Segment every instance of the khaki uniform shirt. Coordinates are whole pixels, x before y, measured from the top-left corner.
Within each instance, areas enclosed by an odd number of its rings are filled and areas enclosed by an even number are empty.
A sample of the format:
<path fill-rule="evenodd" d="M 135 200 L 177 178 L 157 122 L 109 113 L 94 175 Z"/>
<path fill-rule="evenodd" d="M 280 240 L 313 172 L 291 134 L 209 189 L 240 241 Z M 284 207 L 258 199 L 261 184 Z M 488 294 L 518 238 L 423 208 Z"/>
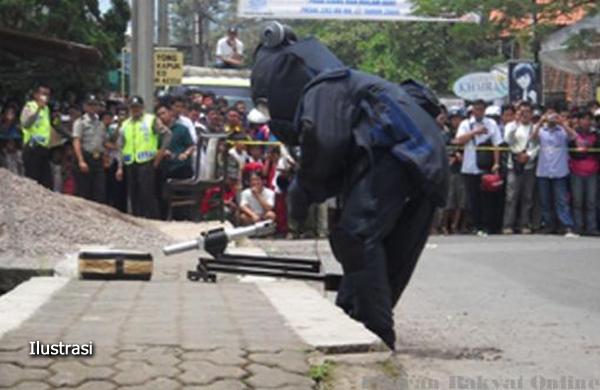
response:
<path fill-rule="evenodd" d="M 82 150 L 95 155 L 103 154 L 104 150 L 104 143 L 106 142 L 108 137 L 106 129 L 104 125 L 99 119 L 97 115 L 91 115 L 86 113 L 75 121 L 73 127 L 73 137 L 80 139 Z"/>

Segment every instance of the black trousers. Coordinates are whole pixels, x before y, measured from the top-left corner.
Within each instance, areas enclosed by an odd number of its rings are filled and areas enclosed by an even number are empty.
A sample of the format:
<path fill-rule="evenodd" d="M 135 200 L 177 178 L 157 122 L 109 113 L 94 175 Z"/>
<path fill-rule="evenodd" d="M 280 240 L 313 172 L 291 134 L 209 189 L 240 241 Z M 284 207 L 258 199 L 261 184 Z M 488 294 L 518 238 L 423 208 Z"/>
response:
<path fill-rule="evenodd" d="M 36 181 L 39 184 L 51 190 L 53 187 L 53 183 L 50 164 L 51 153 L 49 149 L 41 146 L 25 146 L 23 153 L 23 158 L 25 171 L 25 175 L 29 178 Z"/>
<path fill-rule="evenodd" d="M 102 158 L 94 159 L 90 153 L 83 152 L 84 159 L 89 169 L 89 173 L 82 173 L 76 160 L 74 163 L 74 175 L 76 186 L 76 194 L 83 198 L 100 203 L 106 203 L 106 178 Z"/>
<path fill-rule="evenodd" d="M 463 174 L 464 179 L 469 209 L 475 230 L 482 230 L 488 232 L 494 232 L 496 229 L 495 217 L 497 208 L 501 198 L 502 194 L 501 192 L 494 193 L 486 192 L 481 189 L 481 175 Z"/>
<path fill-rule="evenodd" d="M 124 175 L 122 181 L 117 181 L 115 176 L 118 169 L 118 162 L 113 161 L 106 173 L 106 187 L 107 203 L 108 205 L 117 209 L 122 212 L 127 212 L 127 190 L 126 192 L 127 184 L 127 175 Z"/>
<path fill-rule="evenodd" d="M 156 180 L 156 191 L 159 203 L 160 218 L 166 220 L 168 216 L 168 201 L 166 191 L 166 181 L 169 179 L 188 179 L 193 177 L 193 170 L 191 165 L 182 165 L 176 169 L 172 169 L 167 161 L 163 161 L 160 167 L 157 171 Z M 177 207 L 172 210 L 172 218 L 175 220 L 190 220 L 193 212 L 195 211 L 187 208 Z"/>
<path fill-rule="evenodd" d="M 408 284 L 420 255 L 426 243 L 433 220 L 435 205 L 417 189 L 403 165 L 393 157 L 386 155 L 379 157 L 374 167 L 357 182 L 344 198 L 340 219 L 332 231 L 330 238 L 331 245 L 337 260 L 343 265 L 344 273 L 336 302 L 347 314 L 359 321 L 381 338 L 390 349 L 394 349 L 396 339 L 394 330 L 393 309 Z"/>
<path fill-rule="evenodd" d="M 141 164 L 135 163 L 126 166 L 128 197 L 131 204 L 131 210 L 133 215 L 146 218 L 159 219 L 159 206 L 156 191 L 156 173 L 151 161 Z"/>

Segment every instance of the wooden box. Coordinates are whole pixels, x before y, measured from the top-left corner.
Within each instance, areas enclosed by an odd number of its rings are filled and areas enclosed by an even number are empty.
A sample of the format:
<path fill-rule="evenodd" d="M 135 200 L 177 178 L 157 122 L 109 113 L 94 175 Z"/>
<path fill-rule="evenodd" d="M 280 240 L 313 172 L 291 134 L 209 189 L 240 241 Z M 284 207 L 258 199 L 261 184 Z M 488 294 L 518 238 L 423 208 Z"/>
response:
<path fill-rule="evenodd" d="M 105 250 L 93 251 L 87 250 L 79 253 L 78 260 L 79 275 L 81 279 L 123 280 L 150 280 L 153 269 L 153 259 L 151 253 L 133 251 L 119 250 Z"/>

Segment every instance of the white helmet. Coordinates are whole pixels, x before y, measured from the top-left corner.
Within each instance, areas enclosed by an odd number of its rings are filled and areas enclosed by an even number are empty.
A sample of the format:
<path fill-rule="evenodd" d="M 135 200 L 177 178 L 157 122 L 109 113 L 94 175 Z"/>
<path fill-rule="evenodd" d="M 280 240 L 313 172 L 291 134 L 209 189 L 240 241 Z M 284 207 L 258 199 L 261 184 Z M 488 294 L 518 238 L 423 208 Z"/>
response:
<path fill-rule="evenodd" d="M 262 112 L 255 108 L 254 108 L 248 113 L 247 118 L 248 122 L 254 124 L 264 124 L 268 122 L 269 118 L 264 114 Z"/>
<path fill-rule="evenodd" d="M 490 105 L 492 106 L 488 106 L 485 110 L 485 116 L 495 117 L 494 116 L 500 117 L 501 115 L 501 109 L 500 107 L 495 105 Z"/>

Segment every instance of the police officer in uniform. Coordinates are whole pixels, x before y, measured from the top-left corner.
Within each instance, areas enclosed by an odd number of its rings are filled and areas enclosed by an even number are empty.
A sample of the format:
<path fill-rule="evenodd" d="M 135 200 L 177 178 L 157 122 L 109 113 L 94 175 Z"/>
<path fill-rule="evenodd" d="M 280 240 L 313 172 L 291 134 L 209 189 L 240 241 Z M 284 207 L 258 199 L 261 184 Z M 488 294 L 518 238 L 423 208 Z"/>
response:
<path fill-rule="evenodd" d="M 99 119 L 98 112 L 101 106 L 95 95 L 88 95 L 84 103 L 84 114 L 75 121 L 73 127 L 73 147 L 76 158 L 74 170 L 76 185 L 76 192 L 78 196 L 101 203 L 106 201 L 105 185 L 106 181 L 103 163 L 103 157 L 107 140 L 107 130 L 104 125 Z"/>
<path fill-rule="evenodd" d="M 123 166 L 127 175 L 128 199 L 130 203 L 129 208 L 133 215 L 155 219 L 159 218 L 159 206 L 156 188 L 156 171 L 159 167 L 165 151 L 171 140 L 171 132 L 155 115 L 144 113 L 144 100 L 138 96 L 133 96 L 130 101 L 130 117 L 122 123 L 118 144 L 121 152 L 121 156 L 116 176 L 119 181 L 123 179 Z"/>
<path fill-rule="evenodd" d="M 23 156 L 25 171 L 25 175 L 47 188 L 52 190 L 52 177 L 50 163 L 51 154 L 49 148 L 52 128 L 51 124 L 50 111 L 48 105 L 50 94 L 50 88 L 44 85 L 39 85 L 36 89 L 33 95 L 33 100 L 27 102 L 22 111 L 20 119 L 23 136 L 24 151 Z"/>

